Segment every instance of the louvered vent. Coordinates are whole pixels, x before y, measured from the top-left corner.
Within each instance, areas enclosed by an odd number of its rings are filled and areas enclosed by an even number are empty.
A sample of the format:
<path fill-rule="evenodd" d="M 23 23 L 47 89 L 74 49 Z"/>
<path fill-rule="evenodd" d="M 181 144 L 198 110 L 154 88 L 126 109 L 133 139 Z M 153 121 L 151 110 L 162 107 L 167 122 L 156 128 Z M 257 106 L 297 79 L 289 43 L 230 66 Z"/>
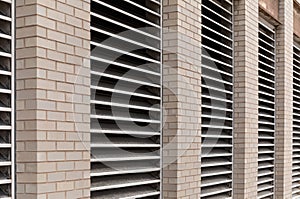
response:
<path fill-rule="evenodd" d="M 0 0 L 0 198 L 14 198 L 14 166 L 13 162 L 14 158 L 14 101 L 14 31 L 14 2 L 7 0 Z"/>
<path fill-rule="evenodd" d="M 14 98 L 14 30 L 14 2 L 7 0 L 0 0 L 0 198 L 14 198 L 14 163 L 13 165 L 14 157 Z"/>
<path fill-rule="evenodd" d="M 258 76 L 259 103 L 259 111 L 258 120 L 259 124 L 258 135 L 258 198 L 273 198 L 274 190 L 274 145 L 275 123 L 275 54 L 275 31 L 262 23 L 259 23 L 259 72 Z"/>
<path fill-rule="evenodd" d="M 201 198 L 209 199 L 216 198 L 220 199 L 225 198 L 232 198 L 232 137 L 233 103 L 233 43 L 232 39 L 233 35 L 232 29 L 233 15 L 233 8 L 232 1 L 224 0 L 202 0 L 202 128 L 201 181 Z"/>
<path fill-rule="evenodd" d="M 91 198 L 97 199 L 118 198 L 160 198 L 160 176 L 161 116 L 161 4 L 159 0 L 123 0 L 119 1 L 105 0 L 92 0 L 91 5 L 91 93 Z"/>
<path fill-rule="evenodd" d="M 293 50 L 294 54 L 293 55 L 293 165 L 292 170 L 293 188 L 292 186 L 293 194 L 293 198 L 300 198 L 300 45 L 295 43 Z"/>

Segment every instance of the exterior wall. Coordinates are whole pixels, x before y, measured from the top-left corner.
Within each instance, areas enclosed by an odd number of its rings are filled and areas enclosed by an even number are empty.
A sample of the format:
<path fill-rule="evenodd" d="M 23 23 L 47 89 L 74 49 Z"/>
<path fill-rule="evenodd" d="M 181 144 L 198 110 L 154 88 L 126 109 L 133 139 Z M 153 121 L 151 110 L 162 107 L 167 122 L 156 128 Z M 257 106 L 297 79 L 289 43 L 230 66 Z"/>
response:
<path fill-rule="evenodd" d="M 294 2 L 294 24 L 293 22 L 294 28 L 294 34 L 296 34 L 300 39 L 300 2 Z"/>
<path fill-rule="evenodd" d="M 89 22 L 90 18 L 89 7 L 89 0 L 16 0 L 17 6 L 17 69 L 16 74 L 17 106 L 17 196 L 22 199 L 37 198 L 47 199 L 82 198 L 89 198 L 90 192 L 89 114 L 90 82 L 89 61 L 84 59 L 89 57 L 90 49 L 89 43 L 90 37 Z M 258 27 L 258 5 L 282 23 L 277 30 L 277 45 L 276 124 L 276 198 L 291 198 L 292 134 L 292 62 L 293 24 L 295 34 L 300 35 L 300 11 L 294 11 L 294 22 L 293 17 L 292 0 L 280 0 L 279 4 L 265 0 L 253 1 L 235 0 L 235 64 L 234 161 L 234 179 L 233 190 L 234 198 L 257 198 L 257 115 L 258 97 L 257 93 Z M 163 36 L 164 58 L 164 99 L 165 118 L 163 142 L 163 198 L 200 198 L 200 193 L 201 115 L 201 16 L 201 0 L 164 0 L 163 17 L 164 32 Z"/>
<path fill-rule="evenodd" d="M 257 178 L 258 140 L 258 58 L 258 1 L 236 0 L 235 3 L 235 22 L 234 26 L 235 36 L 235 55 L 234 93 L 234 146 L 233 193 L 233 197 L 237 199 L 242 198 L 257 198 Z"/>
<path fill-rule="evenodd" d="M 89 58 L 90 49 L 89 42 L 90 35 L 89 26 L 89 0 L 68 0 L 64 1 L 52 0 L 36 0 L 32 1 L 16 0 L 17 6 L 17 30 L 16 34 L 17 40 L 17 48 L 16 55 L 17 63 L 16 68 L 17 84 L 16 88 L 17 124 L 16 138 L 17 142 L 17 197 L 22 199 L 33 198 L 49 199 L 80 198 L 89 198 L 90 192 L 90 182 L 89 175 L 90 165 L 89 140 L 89 92 L 90 79 L 89 64 L 84 58 Z"/>
<path fill-rule="evenodd" d="M 277 58 L 276 83 L 276 117 L 275 150 L 275 198 L 292 198 L 292 157 L 292 112 L 293 76 L 293 28 L 291 28 L 293 25 L 293 0 L 281 0 L 279 6 L 279 20 L 282 24 L 277 27 L 277 38 L 276 54 Z"/>
<path fill-rule="evenodd" d="M 260 8 L 261 8 L 266 12 L 273 17 L 273 18 L 278 19 L 279 15 L 279 1 L 281 0 L 259 0 L 259 4 Z"/>
<path fill-rule="evenodd" d="M 200 35 L 201 19 L 200 15 L 201 1 L 197 0 L 174 0 L 176 1 L 165 0 L 163 10 L 163 24 L 164 32 L 163 37 L 164 61 L 163 66 L 164 80 L 163 84 L 164 88 L 164 96 L 163 102 L 165 111 L 164 116 L 165 120 L 163 138 L 163 199 L 180 198 L 200 198 L 200 163 L 201 141 L 200 137 L 201 133 L 200 125 L 201 121 L 201 75 L 200 71 L 201 49 L 200 50 L 201 39 Z"/>

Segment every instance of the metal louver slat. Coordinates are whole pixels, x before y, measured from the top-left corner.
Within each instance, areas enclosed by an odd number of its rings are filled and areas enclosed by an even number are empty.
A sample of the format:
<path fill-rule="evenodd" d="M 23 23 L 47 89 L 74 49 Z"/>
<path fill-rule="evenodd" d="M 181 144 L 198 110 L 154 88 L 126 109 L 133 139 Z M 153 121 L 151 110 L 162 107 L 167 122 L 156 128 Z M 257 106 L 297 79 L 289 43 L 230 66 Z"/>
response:
<path fill-rule="evenodd" d="M 202 120 L 201 169 L 201 198 L 205 199 L 218 198 L 222 199 L 227 198 L 232 198 L 232 147 L 233 97 L 233 34 L 232 30 L 233 18 L 232 16 L 233 8 L 231 1 L 209 0 L 203 0 L 202 3 L 202 90 Z"/>
<path fill-rule="evenodd" d="M 95 199 L 120 198 L 124 199 L 135 198 L 160 198 L 161 174 L 161 62 L 161 5 L 159 1 L 153 0 L 140 0 L 136 1 L 130 0 L 117 1 L 105 0 L 92 0 L 91 7 L 91 107 L 91 198 Z"/>
<path fill-rule="evenodd" d="M 15 44 L 14 39 L 14 29 L 15 25 L 14 22 L 15 14 L 14 12 L 15 2 L 6 0 L 0 0 L 0 198 L 7 198 L 5 199 L 15 198 L 15 188 L 14 184 L 15 180 L 14 155 L 15 140 L 14 131 L 14 123 L 15 119 L 14 110 L 14 85 L 14 63 L 15 65 L 14 56 L 14 48 Z"/>
<path fill-rule="evenodd" d="M 292 182 L 293 183 L 292 190 L 293 198 L 299 198 L 300 196 L 300 120 L 300 106 L 299 102 L 300 92 L 300 50 L 300 44 L 295 41 L 294 43 L 293 52 L 293 158 L 292 177 L 293 175 Z"/>
<path fill-rule="evenodd" d="M 273 198 L 274 192 L 274 164 L 275 150 L 274 145 L 275 123 L 275 54 L 275 31 L 262 23 L 259 23 L 259 53 L 258 92 L 259 96 L 258 103 L 259 101 L 258 112 L 258 126 L 259 124 L 258 133 L 258 198 Z"/>

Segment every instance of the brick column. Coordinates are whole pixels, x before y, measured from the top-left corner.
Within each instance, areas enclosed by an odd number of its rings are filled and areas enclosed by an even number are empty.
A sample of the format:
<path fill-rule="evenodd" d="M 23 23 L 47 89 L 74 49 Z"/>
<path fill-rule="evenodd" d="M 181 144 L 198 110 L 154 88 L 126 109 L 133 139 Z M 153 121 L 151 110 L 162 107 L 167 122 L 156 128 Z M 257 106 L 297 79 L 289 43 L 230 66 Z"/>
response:
<path fill-rule="evenodd" d="M 234 158 L 233 181 L 233 198 L 237 199 L 244 198 L 257 198 L 257 189 L 258 145 L 258 0 L 251 1 L 245 0 L 237 0 L 233 2 L 235 8 L 234 15 L 235 19 L 234 26 L 235 51 L 234 56 L 235 60 L 234 65 L 234 116 Z"/>
<path fill-rule="evenodd" d="M 282 23 L 278 27 L 276 32 L 277 36 L 277 50 L 276 54 L 277 58 L 276 75 L 276 122 L 275 145 L 275 173 L 276 171 L 275 180 L 275 198 L 279 199 L 284 198 L 289 199 L 293 197 L 291 196 L 292 178 L 292 110 L 293 68 L 293 0 L 280 0 L 279 5 L 279 21 Z"/>
<path fill-rule="evenodd" d="M 165 111 L 164 114 L 165 122 L 163 132 L 163 193 L 163 199 L 200 198 L 200 182 L 201 178 L 200 174 L 201 170 L 200 165 L 201 137 L 201 130 L 200 126 L 201 122 L 201 58 L 201 29 L 201 16 L 201 1 L 197 0 L 165 0 L 163 7 L 163 22 L 164 32 L 163 36 L 164 60 L 163 69 L 164 89 L 163 102 Z"/>
<path fill-rule="evenodd" d="M 17 130 L 16 134 L 17 144 L 17 197 L 21 199 L 37 198 L 50 199 L 62 199 L 89 198 L 90 181 L 89 176 L 90 165 L 89 140 L 89 109 L 90 89 L 89 62 L 84 60 L 89 57 L 90 50 L 89 41 L 90 36 L 89 23 L 90 17 L 88 0 L 35 0 L 31 1 L 16 0 L 17 8 L 17 30 L 16 34 L 17 40 L 16 59 L 17 57 L 16 74 L 17 78 L 16 82 Z"/>

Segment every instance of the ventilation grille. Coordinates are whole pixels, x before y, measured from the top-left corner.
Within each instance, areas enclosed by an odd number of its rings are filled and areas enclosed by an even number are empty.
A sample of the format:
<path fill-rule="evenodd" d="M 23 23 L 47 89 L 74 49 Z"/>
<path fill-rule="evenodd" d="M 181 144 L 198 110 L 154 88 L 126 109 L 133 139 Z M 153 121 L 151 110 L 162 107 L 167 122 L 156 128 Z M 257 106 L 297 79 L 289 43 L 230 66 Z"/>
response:
<path fill-rule="evenodd" d="M 201 198 L 205 199 L 216 198 L 232 198 L 232 137 L 233 103 L 233 51 L 232 14 L 233 6 L 231 1 L 223 0 L 202 0 L 202 127 L 201 182 Z"/>
<path fill-rule="evenodd" d="M 259 107 L 258 123 L 259 121 L 258 136 L 258 198 L 273 198 L 274 188 L 274 145 L 275 123 L 275 54 L 275 33 L 276 32 L 260 22 L 259 27 L 259 69 L 258 80 L 259 104 L 258 109 Z"/>
<path fill-rule="evenodd" d="M 0 198 L 14 198 L 14 162 L 14 117 L 14 72 L 14 26 L 14 2 L 7 0 L 0 0 Z"/>
<path fill-rule="evenodd" d="M 298 44 L 298 48 L 296 44 L 295 44 L 293 50 L 294 48 L 293 61 L 293 165 L 292 169 L 293 188 L 292 186 L 293 194 L 293 198 L 299 198 L 300 196 L 300 49 Z"/>
<path fill-rule="evenodd" d="M 14 158 L 14 116 L 14 74 L 14 38 L 14 3 L 9 0 L 0 0 L 0 198 L 14 198 L 14 162 L 13 164 Z"/>
<path fill-rule="evenodd" d="M 101 0 L 91 0 L 91 89 L 91 198 L 97 199 L 118 198 L 160 198 L 160 175 L 161 119 L 161 4 L 159 0 L 125 0 L 121 1 Z"/>

